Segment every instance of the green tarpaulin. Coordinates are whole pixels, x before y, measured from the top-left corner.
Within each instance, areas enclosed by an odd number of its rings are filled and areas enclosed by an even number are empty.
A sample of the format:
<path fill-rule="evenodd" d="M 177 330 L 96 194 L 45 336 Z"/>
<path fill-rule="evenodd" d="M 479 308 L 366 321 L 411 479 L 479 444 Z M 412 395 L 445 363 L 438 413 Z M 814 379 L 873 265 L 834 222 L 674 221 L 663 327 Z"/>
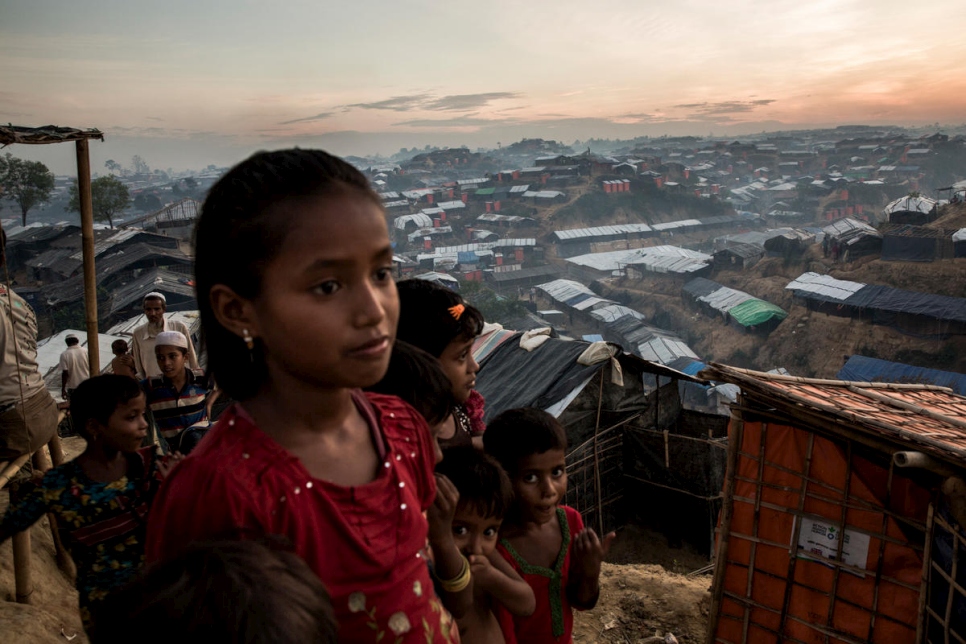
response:
<path fill-rule="evenodd" d="M 780 321 L 787 317 L 787 313 L 779 307 L 773 304 L 757 299 L 752 299 L 746 301 L 731 308 L 728 313 L 732 317 L 740 324 L 747 327 L 756 326 L 772 320 Z"/>

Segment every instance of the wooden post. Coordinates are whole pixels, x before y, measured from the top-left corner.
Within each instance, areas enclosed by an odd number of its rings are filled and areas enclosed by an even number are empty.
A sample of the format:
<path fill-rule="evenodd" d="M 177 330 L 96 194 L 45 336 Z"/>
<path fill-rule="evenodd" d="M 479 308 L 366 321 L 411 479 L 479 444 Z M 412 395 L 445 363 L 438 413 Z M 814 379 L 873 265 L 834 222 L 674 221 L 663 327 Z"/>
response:
<path fill-rule="evenodd" d="M 87 344 L 90 372 L 92 376 L 100 373 L 99 356 L 96 279 L 95 270 L 93 215 L 89 150 L 89 143 L 87 139 L 76 140 L 76 148 L 78 179 L 78 188 L 81 216 L 83 266 L 87 336 Z"/>

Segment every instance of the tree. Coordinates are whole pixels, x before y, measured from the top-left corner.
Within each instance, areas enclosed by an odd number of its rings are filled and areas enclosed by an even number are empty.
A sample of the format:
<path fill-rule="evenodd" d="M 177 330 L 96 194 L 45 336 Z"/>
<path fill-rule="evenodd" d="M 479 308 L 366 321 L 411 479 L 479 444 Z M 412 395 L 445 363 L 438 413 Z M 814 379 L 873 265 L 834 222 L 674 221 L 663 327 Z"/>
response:
<path fill-rule="evenodd" d="M 113 174 L 121 174 L 123 168 L 117 162 L 112 159 L 110 159 L 105 162 L 105 167 Z"/>
<path fill-rule="evenodd" d="M 150 168 L 144 159 L 139 155 L 134 155 L 132 158 L 132 166 L 134 174 L 147 174 L 150 172 Z"/>
<path fill-rule="evenodd" d="M 142 212 L 153 212 L 161 209 L 163 205 L 160 199 L 154 193 L 141 193 L 134 198 L 133 204 L 136 209 Z"/>
<path fill-rule="evenodd" d="M 113 229 L 113 219 L 116 214 L 126 209 L 130 201 L 129 189 L 116 178 L 112 176 L 96 178 L 91 184 L 93 212 L 95 221 L 108 222 Z M 79 190 L 76 180 L 69 188 L 69 202 L 66 208 L 67 211 L 80 212 Z"/>
<path fill-rule="evenodd" d="M 0 159 L 0 196 L 15 200 L 21 210 L 23 227 L 27 225 L 27 213 L 36 206 L 48 202 L 54 187 L 54 176 L 42 162 L 28 161 L 14 157 L 8 153 Z"/>

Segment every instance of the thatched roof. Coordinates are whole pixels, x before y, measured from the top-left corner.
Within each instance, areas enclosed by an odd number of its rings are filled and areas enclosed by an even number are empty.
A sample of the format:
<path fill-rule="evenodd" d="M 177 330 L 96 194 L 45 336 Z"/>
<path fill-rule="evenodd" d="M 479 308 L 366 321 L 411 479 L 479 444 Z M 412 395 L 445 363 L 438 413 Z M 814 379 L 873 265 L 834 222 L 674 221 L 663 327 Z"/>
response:
<path fill-rule="evenodd" d="M 0 125 L 0 146 L 5 147 L 12 144 L 31 144 L 35 145 L 67 142 L 88 139 L 95 139 L 103 141 L 104 137 L 103 133 L 96 129 L 89 129 L 85 130 L 51 125 L 33 128 L 9 124 L 5 126 Z"/>

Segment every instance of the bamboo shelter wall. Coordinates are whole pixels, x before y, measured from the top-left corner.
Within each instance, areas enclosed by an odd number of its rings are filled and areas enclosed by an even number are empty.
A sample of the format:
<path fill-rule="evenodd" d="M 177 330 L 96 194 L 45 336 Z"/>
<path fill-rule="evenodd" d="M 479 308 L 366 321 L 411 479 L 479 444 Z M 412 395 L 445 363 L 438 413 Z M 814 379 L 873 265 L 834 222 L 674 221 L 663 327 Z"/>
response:
<path fill-rule="evenodd" d="M 910 477 L 908 470 L 894 469 L 889 455 L 877 452 L 849 440 L 828 438 L 805 429 L 769 422 L 732 420 L 728 479 L 719 548 L 710 641 L 723 644 L 789 642 L 813 644 L 903 643 L 917 640 L 927 515 L 931 500 L 929 490 Z M 847 536 L 827 541 L 833 533 Z"/>

